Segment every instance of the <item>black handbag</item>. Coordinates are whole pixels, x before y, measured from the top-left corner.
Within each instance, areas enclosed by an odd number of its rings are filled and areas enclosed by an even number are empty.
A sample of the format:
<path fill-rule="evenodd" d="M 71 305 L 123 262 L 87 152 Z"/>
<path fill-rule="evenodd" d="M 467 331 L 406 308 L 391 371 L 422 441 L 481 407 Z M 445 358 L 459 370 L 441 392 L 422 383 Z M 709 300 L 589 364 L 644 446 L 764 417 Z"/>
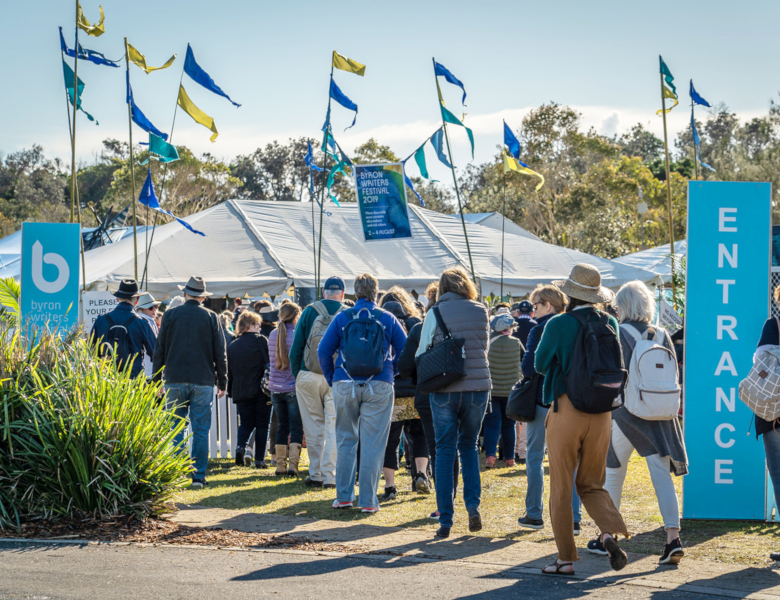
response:
<path fill-rule="evenodd" d="M 525 378 L 517 383 L 512 389 L 508 398 L 506 409 L 506 416 L 511 419 L 523 423 L 532 422 L 535 418 L 538 389 L 542 376 L 537 373 L 529 378 Z"/>
<path fill-rule="evenodd" d="M 416 360 L 417 368 L 417 390 L 423 393 L 430 393 L 435 392 L 465 377 L 465 340 L 453 338 L 442 318 L 438 307 L 433 307 L 432 312 L 436 321 L 444 336 L 443 341 L 435 345 L 431 344 Z"/>

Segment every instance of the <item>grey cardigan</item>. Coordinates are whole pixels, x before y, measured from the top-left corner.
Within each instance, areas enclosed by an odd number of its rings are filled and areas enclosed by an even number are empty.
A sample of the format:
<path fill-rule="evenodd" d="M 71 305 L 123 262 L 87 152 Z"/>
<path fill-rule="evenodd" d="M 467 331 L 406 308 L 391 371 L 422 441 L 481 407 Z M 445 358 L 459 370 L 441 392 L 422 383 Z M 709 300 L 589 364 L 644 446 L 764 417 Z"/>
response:
<path fill-rule="evenodd" d="M 682 476 L 688 474 L 688 460 L 679 420 L 675 418 L 667 421 L 652 421 L 644 420 L 631 414 L 624 406 L 612 412 L 612 418 L 622 432 L 634 447 L 640 456 L 645 457 L 657 454 L 662 457 L 671 456 L 670 471 L 677 476 Z M 630 334 L 621 332 L 620 341 L 625 365 L 628 370 L 636 341 Z M 610 442 L 609 452 L 607 458 L 607 468 L 620 468 L 620 463 Z M 649 328 L 648 323 L 634 322 L 629 322 L 641 335 Z M 663 345 L 674 352 L 672 342 L 667 331 Z"/>
<path fill-rule="evenodd" d="M 453 292 L 448 292 L 440 297 L 436 305 L 439 309 L 442 318 L 453 337 L 464 339 L 466 377 L 438 391 L 445 393 L 454 392 L 489 391 L 492 387 L 487 355 L 489 328 L 487 310 L 483 304 L 466 298 Z M 443 341 L 443 333 L 437 324 L 433 339 L 434 345 Z M 434 317 L 431 310 L 425 319 Z"/>

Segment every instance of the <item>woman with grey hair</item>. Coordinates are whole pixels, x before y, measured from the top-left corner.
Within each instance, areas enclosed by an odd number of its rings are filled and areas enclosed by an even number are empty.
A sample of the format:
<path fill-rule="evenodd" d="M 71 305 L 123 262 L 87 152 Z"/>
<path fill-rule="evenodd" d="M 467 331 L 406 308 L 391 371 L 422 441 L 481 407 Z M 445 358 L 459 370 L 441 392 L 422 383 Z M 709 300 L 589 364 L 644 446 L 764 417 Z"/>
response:
<path fill-rule="evenodd" d="M 684 554 L 679 537 L 680 525 L 679 505 L 671 474 L 682 476 L 688 473 L 688 460 L 678 417 L 668 420 L 645 420 L 630 413 L 624 406 L 612 412 L 611 440 L 607 462 L 605 487 L 619 511 L 629 459 L 634 450 L 646 460 L 667 534 L 667 540 L 660 560 L 660 564 L 679 563 Z M 620 324 L 620 341 L 626 370 L 630 367 L 633 352 L 638 339 L 652 339 L 673 353 L 674 347 L 668 332 L 651 324 L 655 311 L 655 298 L 645 284 L 638 280 L 623 285 L 617 294 L 615 302 Z M 588 550 L 596 554 L 607 554 L 597 539 L 588 543 Z"/>

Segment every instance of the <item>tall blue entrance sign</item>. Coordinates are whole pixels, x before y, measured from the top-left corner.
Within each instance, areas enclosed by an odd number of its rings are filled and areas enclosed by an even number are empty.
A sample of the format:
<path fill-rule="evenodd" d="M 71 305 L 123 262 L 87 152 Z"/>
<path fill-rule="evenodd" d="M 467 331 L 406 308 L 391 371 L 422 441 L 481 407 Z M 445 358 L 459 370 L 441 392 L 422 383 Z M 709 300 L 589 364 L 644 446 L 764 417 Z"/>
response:
<path fill-rule="evenodd" d="M 80 224 L 24 223 L 22 227 L 22 247 L 21 316 L 23 325 L 29 327 L 39 327 L 46 326 L 53 330 L 70 330 L 78 324 L 79 264 L 79 243 Z"/>
<path fill-rule="evenodd" d="M 685 322 L 685 385 L 684 430 L 691 472 L 683 480 L 683 517 L 694 519 L 763 519 L 765 499 L 765 460 L 763 444 L 756 440 L 751 411 L 738 399 L 737 387 L 749 371 L 762 327 L 769 314 L 771 209 L 771 183 L 690 182 L 688 189 L 688 241 Z"/>

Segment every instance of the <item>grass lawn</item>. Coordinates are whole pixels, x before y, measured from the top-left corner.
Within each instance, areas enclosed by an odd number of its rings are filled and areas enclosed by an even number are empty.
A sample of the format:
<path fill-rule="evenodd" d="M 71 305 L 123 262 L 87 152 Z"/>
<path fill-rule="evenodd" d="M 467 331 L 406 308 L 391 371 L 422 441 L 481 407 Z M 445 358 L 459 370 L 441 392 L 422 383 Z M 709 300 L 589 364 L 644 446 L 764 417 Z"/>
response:
<path fill-rule="evenodd" d="M 309 490 L 303 483 L 308 463 L 304 449 L 300 478 L 276 478 L 271 470 L 237 467 L 229 460 L 213 460 L 209 466 L 209 486 L 199 491 L 185 489 L 178 493 L 177 501 L 209 507 L 349 522 L 363 521 L 366 517 L 357 511 L 336 511 L 331 508 L 336 490 Z M 769 563 L 768 552 L 780 549 L 779 526 L 761 522 L 688 520 L 683 522 L 681 535 L 688 557 L 763 567 Z M 489 537 L 530 541 L 553 541 L 547 508 L 548 494 L 545 489 L 545 529 L 538 531 L 521 529 L 515 520 L 525 513 L 526 476 L 524 465 L 513 468 L 499 468 L 482 472 L 482 503 L 483 529 L 478 535 Z M 634 453 L 629 468 L 620 509 L 633 538 L 620 544 L 628 551 L 660 555 L 665 540 L 665 533 L 645 461 Z M 403 468 L 396 473 L 397 500 L 382 504 L 382 511 L 369 517 L 372 525 L 421 528 L 433 534 L 438 524 L 427 517 L 436 509 L 434 494 L 426 495 L 411 492 L 411 480 L 407 471 Z M 456 501 L 456 512 L 453 533 L 467 534 L 467 517 L 460 493 Z M 577 542 L 581 548 L 598 533 L 583 508 L 583 532 Z M 679 494 L 682 480 L 674 477 Z"/>

